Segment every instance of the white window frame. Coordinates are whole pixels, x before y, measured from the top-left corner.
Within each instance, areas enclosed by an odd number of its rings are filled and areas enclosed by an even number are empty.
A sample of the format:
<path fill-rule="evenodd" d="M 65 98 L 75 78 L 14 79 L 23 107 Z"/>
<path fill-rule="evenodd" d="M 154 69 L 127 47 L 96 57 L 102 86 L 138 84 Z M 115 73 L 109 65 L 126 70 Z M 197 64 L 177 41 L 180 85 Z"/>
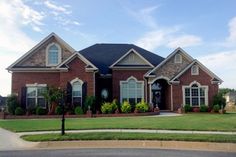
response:
<path fill-rule="evenodd" d="M 83 96 L 83 83 L 84 83 L 81 79 L 77 78 L 76 78 L 74 79 L 70 82 L 70 83 L 72 87 L 72 105 L 74 103 L 73 100 L 73 98 L 81 98 L 81 104 L 80 104 L 82 108 L 83 98 L 82 100 Z M 81 96 L 73 96 L 73 84 L 77 82 L 79 82 L 81 85 L 81 89 L 80 87 L 81 92 Z"/>
<path fill-rule="evenodd" d="M 135 87 L 135 91 L 134 89 L 135 93 L 135 103 L 137 103 L 137 89 L 136 91 L 137 87 L 137 83 L 141 83 L 141 86 L 142 90 L 141 88 L 142 94 L 141 100 L 142 99 L 144 99 L 144 81 L 139 81 L 134 77 L 133 76 L 129 77 L 126 81 L 120 81 L 120 103 L 123 103 L 123 99 L 122 95 L 123 97 L 122 88 L 123 90 L 122 85 L 125 83 L 127 83 L 128 86 L 128 82 L 132 79 L 135 80 L 135 84 L 136 82 Z M 127 88 L 127 93 L 129 93 L 128 90 L 129 92 L 129 88 Z M 129 100 L 129 95 L 127 95 L 127 99 Z"/>
<path fill-rule="evenodd" d="M 178 53 L 175 55 L 175 60 L 174 58 L 175 63 L 182 63 L 182 55 Z M 179 56 L 179 60 L 178 58 Z"/>
<path fill-rule="evenodd" d="M 37 106 L 38 102 L 38 98 L 42 98 L 46 99 L 44 97 L 45 96 L 38 96 L 38 89 L 37 88 L 40 87 L 45 87 L 46 89 L 47 85 L 48 84 L 40 84 L 34 83 L 36 84 L 26 84 L 26 107 L 28 110 L 28 98 L 33 98 L 35 99 L 35 102 L 36 106 L 35 107 Z M 28 88 L 36 88 L 36 94 L 34 95 L 36 96 L 30 96 L 28 97 Z M 46 108 L 46 104 L 47 104 L 46 100 L 45 101 L 45 105 L 40 107 L 45 108 Z"/>
<path fill-rule="evenodd" d="M 190 103 L 189 105 L 193 107 L 200 107 L 201 103 L 200 99 L 204 97 L 205 99 L 205 103 L 204 103 L 207 107 L 208 105 L 208 86 L 206 85 L 203 86 L 199 83 L 195 81 L 194 81 L 188 86 L 182 86 L 183 103 L 185 106 L 186 104 L 185 88 L 186 90 L 187 88 L 190 89 L 190 96 L 188 96 L 190 99 Z M 198 104 L 200 105 L 196 106 L 192 106 L 192 92 L 191 88 L 192 90 L 193 88 L 198 89 Z M 203 88 L 204 88 L 204 96 L 201 96 L 200 93 L 200 89 Z M 192 87 L 193 84 L 197 84 L 198 87 Z"/>
<path fill-rule="evenodd" d="M 50 44 L 49 44 L 46 49 L 46 66 L 55 66 L 61 63 L 62 53 L 62 51 L 60 45 L 54 42 Z M 58 63 L 56 64 L 49 64 L 49 48 L 52 46 L 55 45 L 58 49 Z"/>
<path fill-rule="evenodd" d="M 199 69 L 198 65 L 193 65 L 191 68 L 191 75 L 199 75 Z M 194 71 L 194 68 L 196 68 L 196 71 Z"/>

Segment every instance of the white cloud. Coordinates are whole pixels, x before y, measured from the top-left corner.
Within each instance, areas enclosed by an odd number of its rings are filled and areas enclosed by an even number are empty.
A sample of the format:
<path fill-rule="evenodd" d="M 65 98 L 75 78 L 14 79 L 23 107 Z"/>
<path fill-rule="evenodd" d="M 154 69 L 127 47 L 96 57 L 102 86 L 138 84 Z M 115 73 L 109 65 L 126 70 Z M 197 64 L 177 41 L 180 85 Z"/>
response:
<path fill-rule="evenodd" d="M 61 6 L 59 6 L 59 4 L 54 3 L 56 2 L 48 1 L 48 0 L 44 2 L 45 6 L 49 8 L 50 9 L 54 10 L 54 13 L 61 12 L 66 14 L 70 14 L 73 13 L 66 8 L 71 7 L 68 5 L 63 6 L 65 7 Z"/>
<path fill-rule="evenodd" d="M 181 35 L 183 36 L 172 37 L 174 38 L 170 39 L 169 43 L 167 45 L 168 47 L 173 48 L 182 47 L 186 47 L 195 46 L 201 44 L 202 40 L 200 37 L 192 35 Z"/>
<path fill-rule="evenodd" d="M 207 67 L 214 72 L 224 81 L 221 87 L 234 88 L 236 89 L 236 81 L 235 83 L 236 77 L 236 63 L 235 65 L 236 57 L 236 50 L 231 50 L 233 51 L 217 52 L 210 55 L 202 56 L 198 58 L 200 62 L 201 62 Z"/>
<path fill-rule="evenodd" d="M 182 47 L 182 48 L 186 47 L 195 46 L 201 44 L 202 40 L 200 37 L 192 35 L 185 35 L 187 34 L 182 35 L 180 34 L 179 36 L 178 32 L 181 30 L 177 27 L 173 27 L 173 28 L 158 30 L 158 29 L 153 31 L 147 32 L 141 37 L 137 40 L 134 42 L 139 46 L 149 50 L 152 51 L 159 47 L 164 46 L 169 48 L 173 48 Z"/>
<path fill-rule="evenodd" d="M 167 48 L 187 47 L 199 45 L 201 43 L 202 39 L 198 36 L 185 33 L 181 33 L 183 32 L 179 26 L 165 27 L 158 25 L 158 24 L 153 15 L 156 10 L 157 10 L 159 6 L 150 6 L 152 7 L 148 7 L 141 9 L 139 11 L 128 9 L 127 8 L 128 12 L 129 13 L 139 22 L 146 26 L 151 30 L 149 31 L 148 31 L 138 39 L 134 43 L 149 50 L 154 50 L 159 47 L 162 46 L 169 47 Z"/>
<path fill-rule="evenodd" d="M 142 9 L 132 10 L 128 8 L 126 8 L 126 9 L 130 15 L 134 17 L 136 20 L 142 24 L 149 26 L 147 27 L 156 28 L 157 26 L 157 22 L 156 24 L 155 18 L 153 18 L 152 14 L 157 10 L 159 6 L 149 6 L 151 7 L 147 7 Z"/>
<path fill-rule="evenodd" d="M 227 41 L 230 42 L 234 42 L 232 43 L 236 44 L 236 17 L 232 18 L 229 22 L 228 27 L 229 25 L 229 36 L 227 37 Z"/>

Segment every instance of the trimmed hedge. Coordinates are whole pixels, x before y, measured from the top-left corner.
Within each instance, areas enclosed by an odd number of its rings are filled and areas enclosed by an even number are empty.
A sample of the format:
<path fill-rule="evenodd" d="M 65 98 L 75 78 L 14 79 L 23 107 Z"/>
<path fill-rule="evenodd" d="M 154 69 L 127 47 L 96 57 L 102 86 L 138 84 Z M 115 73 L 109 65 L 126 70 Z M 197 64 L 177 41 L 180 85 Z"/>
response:
<path fill-rule="evenodd" d="M 81 107 L 79 106 L 78 105 L 75 109 L 75 113 L 76 115 L 80 115 L 84 114 L 84 113 Z"/>
<path fill-rule="evenodd" d="M 39 115 L 46 115 L 47 114 L 47 110 L 41 107 L 37 107 L 36 110 L 36 114 Z"/>
<path fill-rule="evenodd" d="M 21 107 L 17 107 L 15 110 L 15 115 L 24 115 L 25 113 L 25 112 Z"/>

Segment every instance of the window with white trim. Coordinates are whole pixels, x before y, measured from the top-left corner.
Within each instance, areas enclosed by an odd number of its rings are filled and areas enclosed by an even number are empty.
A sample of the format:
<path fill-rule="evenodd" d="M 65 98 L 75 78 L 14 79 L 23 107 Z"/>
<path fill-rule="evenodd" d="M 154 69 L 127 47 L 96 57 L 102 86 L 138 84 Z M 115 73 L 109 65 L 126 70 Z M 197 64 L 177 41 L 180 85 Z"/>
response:
<path fill-rule="evenodd" d="M 176 54 L 175 57 L 175 63 L 182 63 L 182 55 L 178 54 Z"/>
<path fill-rule="evenodd" d="M 208 98 L 207 91 L 208 90 L 207 86 L 201 86 L 197 84 L 194 84 L 190 86 L 185 86 L 184 89 L 183 93 L 184 97 L 184 104 L 189 104 L 191 106 L 195 107 L 199 107 L 201 105 L 208 105 L 207 102 L 207 96 Z"/>
<path fill-rule="evenodd" d="M 47 50 L 47 65 L 51 66 L 56 65 L 58 65 L 61 61 L 61 49 L 59 45 L 55 43 L 51 43 L 53 44 L 48 45 Z"/>
<path fill-rule="evenodd" d="M 36 108 L 34 107 L 39 106 L 43 108 L 46 108 L 46 101 L 44 97 L 45 96 L 43 96 L 46 91 L 46 85 L 33 85 L 31 86 L 27 86 L 26 103 L 26 108 Z"/>
<path fill-rule="evenodd" d="M 141 101 L 144 97 L 144 85 L 143 81 L 138 81 L 134 78 L 132 77 L 130 78 L 126 81 L 120 81 L 120 87 L 121 93 L 120 98 L 121 96 L 120 101 L 121 103 L 125 101 L 129 101 L 131 103 L 137 103 Z"/>
<path fill-rule="evenodd" d="M 82 104 L 82 83 L 80 81 L 76 81 L 72 83 L 72 103 L 76 106 L 81 106 Z"/>
<path fill-rule="evenodd" d="M 191 75 L 199 75 L 199 67 L 197 65 L 193 65 L 191 68 Z"/>

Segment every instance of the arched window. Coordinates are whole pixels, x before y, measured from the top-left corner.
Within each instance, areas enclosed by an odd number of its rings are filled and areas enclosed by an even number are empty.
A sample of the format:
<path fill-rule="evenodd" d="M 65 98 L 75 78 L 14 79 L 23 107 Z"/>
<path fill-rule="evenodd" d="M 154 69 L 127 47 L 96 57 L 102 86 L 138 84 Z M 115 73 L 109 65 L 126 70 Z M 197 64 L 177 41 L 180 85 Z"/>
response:
<path fill-rule="evenodd" d="M 175 57 L 175 63 L 182 63 L 182 56 L 180 54 L 176 54 Z"/>
<path fill-rule="evenodd" d="M 208 105 L 208 86 L 201 86 L 201 85 L 197 83 L 194 83 L 190 84 L 190 86 L 185 86 L 183 87 L 184 91 L 183 90 L 184 94 L 183 92 L 184 100 L 184 104 L 188 104 L 194 107 L 199 107 L 201 105 Z"/>
<path fill-rule="evenodd" d="M 131 103 L 137 103 L 141 101 L 144 97 L 144 82 L 142 81 L 137 81 L 137 79 L 133 77 L 128 78 L 126 81 L 120 81 L 120 93 L 121 91 L 120 97 L 120 101 L 121 103 L 125 101 L 129 101 Z"/>
<path fill-rule="evenodd" d="M 81 106 L 82 104 L 82 81 L 78 80 L 74 81 L 71 83 L 72 87 L 72 103 L 76 106 Z"/>
<path fill-rule="evenodd" d="M 59 45 L 55 43 L 50 44 L 47 48 L 47 65 L 49 66 L 53 66 L 58 65 L 61 61 L 61 49 Z"/>

